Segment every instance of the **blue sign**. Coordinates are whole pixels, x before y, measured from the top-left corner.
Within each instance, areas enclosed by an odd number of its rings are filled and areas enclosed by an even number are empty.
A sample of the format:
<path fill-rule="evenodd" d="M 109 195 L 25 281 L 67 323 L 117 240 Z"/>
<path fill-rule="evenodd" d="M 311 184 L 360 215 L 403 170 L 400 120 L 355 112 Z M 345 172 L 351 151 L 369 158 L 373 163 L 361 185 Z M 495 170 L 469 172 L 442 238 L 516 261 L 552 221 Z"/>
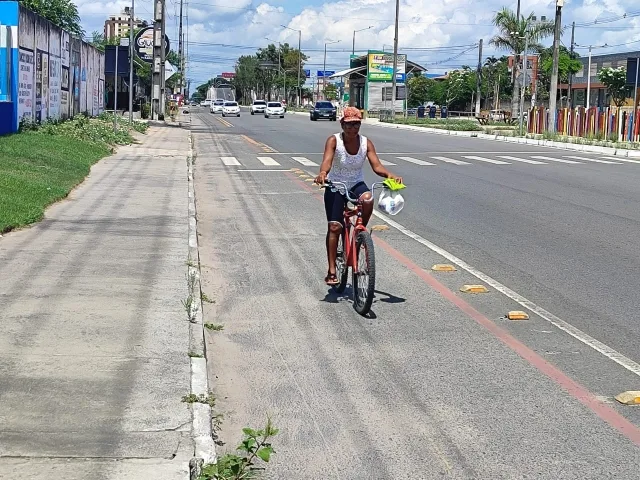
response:
<path fill-rule="evenodd" d="M 406 80 L 406 74 L 402 73 L 397 73 L 396 76 L 396 81 L 403 82 L 403 84 Z"/>
<path fill-rule="evenodd" d="M 320 77 L 329 77 L 335 74 L 335 71 L 317 71 L 317 76 Z"/>
<path fill-rule="evenodd" d="M 306 69 L 305 68 L 304 73 L 307 78 L 311 77 L 311 71 L 310 69 Z"/>

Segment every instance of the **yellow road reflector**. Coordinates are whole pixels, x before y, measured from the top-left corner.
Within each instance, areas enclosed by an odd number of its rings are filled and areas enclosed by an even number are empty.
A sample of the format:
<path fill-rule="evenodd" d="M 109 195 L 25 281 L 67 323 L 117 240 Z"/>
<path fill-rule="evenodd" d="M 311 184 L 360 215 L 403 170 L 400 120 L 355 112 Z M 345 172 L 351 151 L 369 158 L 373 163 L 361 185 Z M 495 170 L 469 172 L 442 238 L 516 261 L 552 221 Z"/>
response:
<path fill-rule="evenodd" d="M 464 285 L 460 290 L 461 292 L 468 293 L 486 293 L 489 291 L 488 290 L 485 286 L 481 285 Z"/>
<path fill-rule="evenodd" d="M 507 317 L 510 320 L 527 320 L 529 319 L 529 315 L 525 312 L 521 311 L 512 311 L 508 312 Z"/>
<path fill-rule="evenodd" d="M 316 180 L 312 178 L 307 178 L 306 177 L 305 182 L 313 182 Z"/>
<path fill-rule="evenodd" d="M 627 391 L 621 393 L 614 398 L 621 403 L 627 405 L 640 405 L 640 391 Z"/>
<path fill-rule="evenodd" d="M 312 178 L 309 175 L 305 174 L 297 174 L 301 177 L 299 178 Z"/>
<path fill-rule="evenodd" d="M 432 266 L 432 270 L 434 271 L 445 272 L 450 272 L 457 271 L 457 270 L 453 265 L 447 264 L 437 264 Z"/>
<path fill-rule="evenodd" d="M 385 225 L 375 225 L 371 227 L 371 231 L 384 231 L 389 230 L 389 226 Z"/>

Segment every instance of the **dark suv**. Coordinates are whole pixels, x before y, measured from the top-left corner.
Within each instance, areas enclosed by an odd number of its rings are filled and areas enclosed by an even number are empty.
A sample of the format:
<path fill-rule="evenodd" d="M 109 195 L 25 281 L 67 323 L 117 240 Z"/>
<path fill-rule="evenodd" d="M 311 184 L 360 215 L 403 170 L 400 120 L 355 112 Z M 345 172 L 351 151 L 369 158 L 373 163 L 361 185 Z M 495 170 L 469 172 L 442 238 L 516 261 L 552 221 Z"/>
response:
<path fill-rule="evenodd" d="M 316 121 L 321 118 L 325 118 L 332 121 L 336 121 L 337 115 L 337 111 L 335 107 L 330 102 L 326 101 L 320 101 L 315 104 L 314 108 L 310 110 L 310 121 Z"/>

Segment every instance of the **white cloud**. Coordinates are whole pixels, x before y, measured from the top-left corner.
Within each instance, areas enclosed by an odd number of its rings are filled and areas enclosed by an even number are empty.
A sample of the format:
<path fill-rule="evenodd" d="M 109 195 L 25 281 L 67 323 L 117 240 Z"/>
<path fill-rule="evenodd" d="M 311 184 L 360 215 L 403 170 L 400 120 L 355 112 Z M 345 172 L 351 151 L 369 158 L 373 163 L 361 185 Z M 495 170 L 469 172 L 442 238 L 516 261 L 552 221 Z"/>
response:
<path fill-rule="evenodd" d="M 263 47 L 269 43 L 265 36 L 297 47 L 298 33 L 279 26 L 283 25 L 302 31 L 302 48 L 309 56 L 309 67 L 314 70 L 323 68 L 325 42 L 341 40 L 327 47 L 327 68 L 334 70 L 347 67 L 352 47 L 353 31 L 373 26 L 356 34 L 356 50 L 391 48 L 394 32 L 395 0 L 331 0 L 313 7 L 313 1 L 300 0 L 297 11 L 293 13 L 269 0 L 260 3 L 249 0 L 194 0 L 190 8 L 189 39 L 192 43 L 189 50 L 191 57 L 189 76 L 199 83 L 223 71 L 231 71 L 238 55 L 253 53 L 254 49 L 241 49 L 236 46 Z M 495 53 L 487 43 L 494 32 L 491 22 L 492 15 L 505 5 L 505 0 L 401 0 L 399 46 L 406 51 L 411 59 L 426 66 L 433 72 L 442 72 L 463 64 L 474 65 L 477 61 L 477 51 L 472 50 L 454 59 L 463 49 L 446 47 L 475 44 L 484 37 L 485 55 Z M 637 0 L 571 0 L 566 3 L 563 12 L 563 24 L 591 22 L 598 18 L 602 20 L 638 11 Z M 640 16 L 619 21 L 575 29 L 578 44 L 603 44 L 616 45 L 640 39 Z M 116 13 L 130 3 L 123 1 L 76 0 L 87 31 L 102 30 L 105 12 Z M 532 13 L 553 18 L 555 2 L 548 0 L 531 0 L 523 3 L 522 14 Z M 177 39 L 175 11 L 179 0 L 167 0 L 168 14 L 167 31 L 172 41 Z M 137 0 L 136 14 L 151 20 L 153 8 L 151 0 Z M 612 48 L 601 52 L 640 50 L 640 43 Z M 566 28 L 563 40 L 564 45 L 570 44 L 570 28 Z M 506 2 L 512 8 L 516 2 Z"/>

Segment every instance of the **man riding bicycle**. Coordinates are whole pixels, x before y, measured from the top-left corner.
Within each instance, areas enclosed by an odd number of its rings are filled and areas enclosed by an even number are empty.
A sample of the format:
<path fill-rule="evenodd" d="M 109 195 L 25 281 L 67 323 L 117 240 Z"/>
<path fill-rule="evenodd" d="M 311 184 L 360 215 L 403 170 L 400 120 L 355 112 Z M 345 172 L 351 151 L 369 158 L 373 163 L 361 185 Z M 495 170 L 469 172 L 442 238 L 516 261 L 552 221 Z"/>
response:
<path fill-rule="evenodd" d="M 373 144 L 368 138 L 359 134 L 362 118 L 360 110 L 354 107 L 346 107 L 340 120 L 342 132 L 330 136 L 325 143 L 324 153 L 319 175 L 315 179 L 315 184 L 324 185 L 327 180 L 334 182 L 341 182 L 347 185 L 351 197 L 358 198 L 362 204 L 362 221 L 366 227 L 373 211 L 373 199 L 370 189 L 364 181 L 364 163 L 367 158 L 373 170 L 379 177 L 394 179 L 402 184 L 402 178 L 387 171 L 381 163 Z M 328 271 L 325 281 L 327 285 L 335 285 L 339 283 L 336 273 L 336 262 L 338 243 L 344 220 L 343 214 L 347 199 L 342 193 L 326 188 L 324 195 L 325 210 L 328 223 L 328 229 L 326 237 L 326 244 L 328 263 Z"/>

